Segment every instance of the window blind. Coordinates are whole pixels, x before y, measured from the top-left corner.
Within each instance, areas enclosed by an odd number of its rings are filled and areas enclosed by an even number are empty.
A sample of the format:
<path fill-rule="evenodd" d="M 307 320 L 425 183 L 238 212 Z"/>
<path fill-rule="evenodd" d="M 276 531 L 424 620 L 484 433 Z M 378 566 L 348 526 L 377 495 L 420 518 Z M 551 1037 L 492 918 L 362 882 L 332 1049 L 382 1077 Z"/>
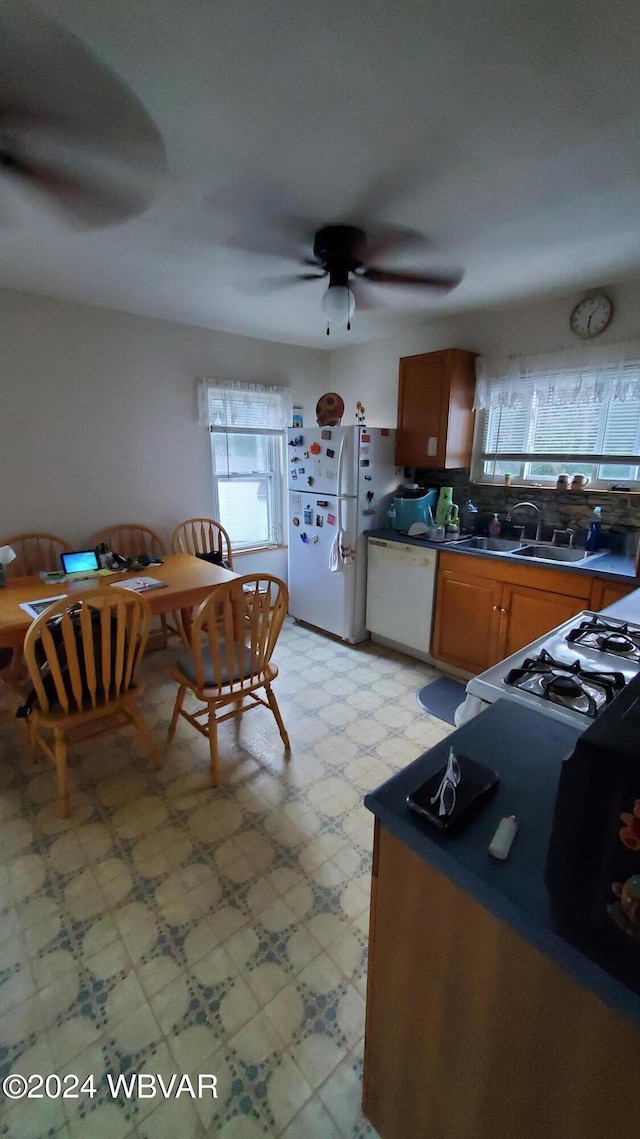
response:
<path fill-rule="evenodd" d="M 635 344 L 624 351 L 619 345 L 589 357 L 589 367 L 573 353 L 564 353 L 556 361 L 556 371 L 549 367 L 553 361 L 548 355 L 518 363 L 516 359 L 480 363 L 476 397 L 478 419 L 473 462 L 475 477 L 499 479 L 507 470 L 526 481 L 552 480 L 557 472 L 570 468 L 586 471 L 593 482 L 617 479 L 640 482 L 640 352 Z"/>
<path fill-rule="evenodd" d="M 199 421 L 213 431 L 230 432 L 236 431 L 266 433 L 283 431 L 291 424 L 293 411 L 290 390 L 284 387 L 204 379 L 199 386 Z"/>

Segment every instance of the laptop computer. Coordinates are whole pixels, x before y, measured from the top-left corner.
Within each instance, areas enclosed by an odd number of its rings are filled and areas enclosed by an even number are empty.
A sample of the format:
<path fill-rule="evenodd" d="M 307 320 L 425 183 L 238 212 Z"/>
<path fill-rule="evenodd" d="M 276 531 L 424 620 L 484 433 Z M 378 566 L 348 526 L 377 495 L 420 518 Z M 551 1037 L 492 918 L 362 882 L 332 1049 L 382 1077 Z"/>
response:
<path fill-rule="evenodd" d="M 86 550 L 84 551 L 65 552 L 60 555 L 63 572 L 67 578 L 71 579 L 90 578 L 97 574 L 100 567 L 98 556 L 95 550 Z"/>

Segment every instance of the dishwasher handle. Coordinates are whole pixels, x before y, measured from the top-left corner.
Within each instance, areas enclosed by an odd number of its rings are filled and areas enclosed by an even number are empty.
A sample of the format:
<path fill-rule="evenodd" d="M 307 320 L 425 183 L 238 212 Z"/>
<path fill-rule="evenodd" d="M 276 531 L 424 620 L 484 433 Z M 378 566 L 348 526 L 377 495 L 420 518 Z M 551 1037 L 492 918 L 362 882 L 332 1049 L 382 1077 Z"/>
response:
<path fill-rule="evenodd" d="M 401 557 L 408 561 L 410 560 L 419 565 L 428 566 L 434 566 L 437 558 L 437 550 L 421 548 L 415 545 L 381 539 L 369 538 L 369 546 L 382 550 L 386 550 L 391 557 Z"/>

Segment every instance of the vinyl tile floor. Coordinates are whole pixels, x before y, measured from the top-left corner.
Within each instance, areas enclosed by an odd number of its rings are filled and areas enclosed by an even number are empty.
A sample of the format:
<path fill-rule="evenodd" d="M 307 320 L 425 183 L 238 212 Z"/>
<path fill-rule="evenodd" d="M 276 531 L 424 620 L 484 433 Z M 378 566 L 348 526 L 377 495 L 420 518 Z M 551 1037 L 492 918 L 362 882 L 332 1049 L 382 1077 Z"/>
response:
<path fill-rule="evenodd" d="M 0 717 L 0 1075 L 59 1075 L 46 1089 L 54 1096 L 13 1101 L 0 1093 L 0 1135 L 16 1139 L 102 1139 L 195 1139 L 204 1135 L 224 1139 L 358 1139 L 376 1134 L 360 1111 L 372 821 L 362 797 L 453 730 L 419 709 L 415 694 L 436 672 L 427 665 L 370 643 L 348 647 L 287 619 L 273 658 L 281 670 L 274 687 L 292 743 L 287 760 L 272 715 L 263 708 L 219 729 L 221 786 L 209 786 L 208 742 L 182 720 L 157 773 L 130 729 L 75 746 L 70 759 L 71 817 L 62 821 L 55 813 L 55 772 L 47 759 L 27 764 L 22 735 L 10 716 Z M 165 739 L 176 687 L 168 676 L 174 648 L 145 656 L 143 709 L 159 744 Z M 217 1096 L 190 1097 L 202 1073 L 216 1076 Z M 173 1074 L 189 1076 L 180 1095 L 161 1093 Z M 144 1089 L 131 1083 L 136 1072 L 155 1077 Z"/>

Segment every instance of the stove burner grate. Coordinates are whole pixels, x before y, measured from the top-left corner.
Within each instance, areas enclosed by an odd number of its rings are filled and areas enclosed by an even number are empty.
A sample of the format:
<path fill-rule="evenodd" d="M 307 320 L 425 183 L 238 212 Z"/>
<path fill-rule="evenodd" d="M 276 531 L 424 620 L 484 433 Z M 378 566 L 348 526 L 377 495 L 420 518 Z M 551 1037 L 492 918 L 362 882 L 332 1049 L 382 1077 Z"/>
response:
<path fill-rule="evenodd" d="M 621 672 L 595 672 L 582 668 L 579 659 L 569 663 L 555 660 L 547 650 L 542 649 L 538 657 L 525 659 L 521 667 L 512 669 L 504 679 L 505 684 L 513 686 L 539 697 L 564 706 L 592 718 L 596 717 L 598 713 L 626 684 L 625 678 Z"/>
<path fill-rule="evenodd" d="M 640 661 L 640 628 L 625 622 L 604 618 L 598 615 L 594 615 L 569 631 L 566 637 L 567 642 L 575 644 L 606 653 Z"/>

